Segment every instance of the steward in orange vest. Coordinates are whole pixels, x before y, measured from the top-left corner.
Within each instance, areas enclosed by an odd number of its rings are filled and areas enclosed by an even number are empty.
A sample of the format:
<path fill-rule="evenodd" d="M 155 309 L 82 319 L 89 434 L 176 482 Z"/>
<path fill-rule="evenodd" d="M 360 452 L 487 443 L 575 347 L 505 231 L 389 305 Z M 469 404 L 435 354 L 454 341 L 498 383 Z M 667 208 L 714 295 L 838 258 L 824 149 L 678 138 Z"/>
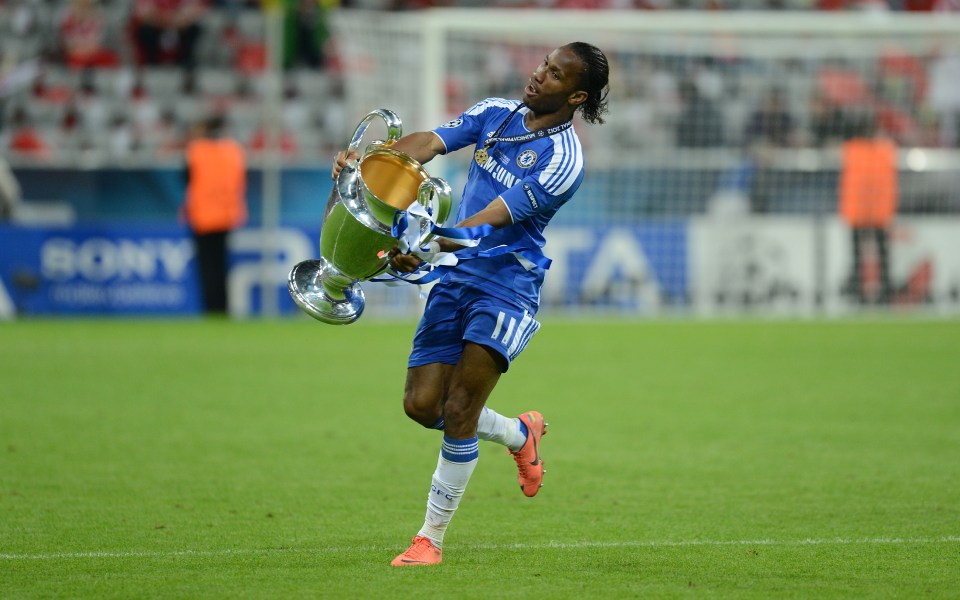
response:
<path fill-rule="evenodd" d="M 897 212 L 898 194 L 898 149 L 892 140 L 871 136 L 874 127 L 863 126 L 863 137 L 855 137 L 844 142 L 841 149 L 842 159 L 839 187 L 839 214 L 852 230 L 852 271 L 844 291 L 859 303 L 876 302 L 882 304 L 890 303 L 893 293 L 889 270 L 889 229 Z M 876 269 L 864 269 L 864 247 L 872 239 Z"/>
<path fill-rule="evenodd" d="M 202 135 L 189 142 L 186 148 L 187 184 L 184 213 L 194 237 L 198 271 L 202 294 L 204 311 L 208 313 L 225 313 L 228 307 L 227 290 L 227 236 L 231 231 L 244 225 L 247 219 L 246 188 L 246 164 L 243 148 L 236 140 L 220 136 L 226 125 L 223 116 L 215 116 L 204 123 Z"/>
<path fill-rule="evenodd" d="M 840 213 L 850 227 L 873 227 L 886 228 L 890 226 L 896 213 L 898 188 L 897 147 L 891 140 L 879 138 L 854 138 L 842 143 L 842 166 L 840 186 Z"/>
<path fill-rule="evenodd" d="M 188 180 L 185 205 L 186 218 L 192 230 L 198 234 L 229 231 L 244 225 L 247 219 L 246 190 L 246 165 L 243 147 L 231 138 L 215 137 L 223 126 L 221 118 L 213 118 L 207 124 L 208 136 L 200 137 L 189 142 L 186 149 Z"/>

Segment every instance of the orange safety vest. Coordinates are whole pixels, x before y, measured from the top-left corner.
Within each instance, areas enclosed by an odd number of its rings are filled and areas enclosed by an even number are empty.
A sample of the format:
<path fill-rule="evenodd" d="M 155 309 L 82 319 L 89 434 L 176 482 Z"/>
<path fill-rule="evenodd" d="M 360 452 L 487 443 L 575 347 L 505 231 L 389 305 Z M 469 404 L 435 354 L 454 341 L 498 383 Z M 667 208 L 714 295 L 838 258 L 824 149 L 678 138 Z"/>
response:
<path fill-rule="evenodd" d="M 839 212 L 850 227 L 873 227 L 886 228 L 891 224 L 897 209 L 898 183 L 897 149 L 894 143 L 886 139 L 873 139 L 859 138 L 846 141 L 842 146 L 842 166 L 839 189 Z"/>
<path fill-rule="evenodd" d="M 186 193 L 185 214 L 191 229 L 198 234 L 229 231 L 245 224 L 247 218 L 246 191 L 246 165 L 243 150 L 239 143 L 231 139 L 210 139 L 202 138 L 190 142 L 186 149 L 187 167 L 189 171 L 189 181 Z"/>

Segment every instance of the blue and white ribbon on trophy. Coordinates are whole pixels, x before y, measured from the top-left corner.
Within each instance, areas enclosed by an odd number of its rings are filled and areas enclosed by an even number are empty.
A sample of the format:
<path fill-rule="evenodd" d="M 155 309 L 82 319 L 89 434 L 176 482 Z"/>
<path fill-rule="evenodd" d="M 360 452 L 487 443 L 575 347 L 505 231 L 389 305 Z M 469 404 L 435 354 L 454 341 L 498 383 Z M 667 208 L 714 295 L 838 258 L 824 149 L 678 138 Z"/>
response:
<path fill-rule="evenodd" d="M 552 261 L 543 255 L 538 248 L 534 249 L 521 243 L 505 244 L 482 250 L 476 249 L 482 239 L 494 231 L 494 227 L 488 224 L 471 227 L 444 227 L 438 226 L 429 210 L 416 202 L 406 211 L 396 211 L 391 232 L 398 241 L 398 248 L 401 252 L 414 254 L 423 261 L 418 270 L 411 273 L 398 273 L 391 270 L 386 278 L 377 278 L 370 280 L 388 283 L 404 282 L 421 285 L 434 281 L 461 262 L 473 259 L 500 256 L 512 252 L 527 270 L 537 267 L 548 269 Z M 434 240 L 424 247 L 419 244 L 424 236 L 424 231 L 451 241 L 465 248 L 454 252 L 439 252 L 439 245 Z"/>

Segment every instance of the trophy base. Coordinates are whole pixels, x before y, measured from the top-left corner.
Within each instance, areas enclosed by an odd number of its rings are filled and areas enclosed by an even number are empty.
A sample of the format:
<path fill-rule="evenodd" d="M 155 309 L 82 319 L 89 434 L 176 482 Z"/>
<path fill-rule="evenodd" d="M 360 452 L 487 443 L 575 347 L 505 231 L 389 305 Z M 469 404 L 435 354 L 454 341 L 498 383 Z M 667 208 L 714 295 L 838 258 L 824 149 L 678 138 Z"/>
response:
<path fill-rule="evenodd" d="M 315 319 L 328 324 L 343 325 L 355 322 L 362 314 L 365 304 L 364 294 L 359 284 L 355 282 L 345 286 L 342 291 L 344 298 L 340 299 L 330 297 L 323 285 L 324 281 L 336 276 L 343 277 L 327 261 L 322 258 L 318 260 L 306 260 L 295 265 L 288 275 L 288 289 L 294 301 L 300 309 Z"/>

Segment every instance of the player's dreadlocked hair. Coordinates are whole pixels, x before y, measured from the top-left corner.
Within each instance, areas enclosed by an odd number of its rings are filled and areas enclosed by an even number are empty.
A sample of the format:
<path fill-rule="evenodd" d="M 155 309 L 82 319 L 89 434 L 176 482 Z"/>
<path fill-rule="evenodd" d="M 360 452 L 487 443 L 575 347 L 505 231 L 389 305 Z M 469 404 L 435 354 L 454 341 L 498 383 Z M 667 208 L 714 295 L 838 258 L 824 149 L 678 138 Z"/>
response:
<path fill-rule="evenodd" d="M 608 91 L 609 65 L 606 57 L 600 49 L 588 43 L 582 42 L 574 42 L 567 45 L 570 50 L 574 52 L 584 65 L 581 75 L 585 90 L 588 94 L 587 100 L 577 108 L 586 122 L 593 124 L 602 124 L 606 121 L 601 116 L 608 112 L 607 99 Z"/>

